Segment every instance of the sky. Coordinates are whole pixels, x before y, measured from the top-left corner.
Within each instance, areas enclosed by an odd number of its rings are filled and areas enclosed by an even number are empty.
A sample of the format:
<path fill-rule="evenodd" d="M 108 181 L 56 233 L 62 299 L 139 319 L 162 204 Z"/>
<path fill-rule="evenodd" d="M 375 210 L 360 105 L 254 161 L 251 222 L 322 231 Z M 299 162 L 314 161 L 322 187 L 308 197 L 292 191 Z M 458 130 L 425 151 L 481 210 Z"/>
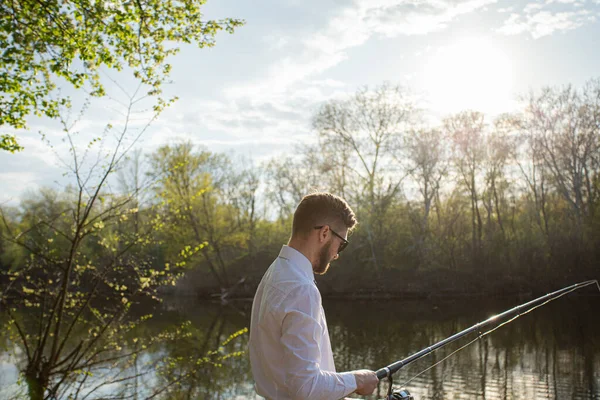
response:
<path fill-rule="evenodd" d="M 495 1 L 491 0 L 236 0 L 209 0 L 204 7 L 206 20 L 227 17 L 243 18 L 247 23 L 232 35 L 219 33 L 215 47 L 206 49 L 186 45 L 172 60 L 172 82 L 165 89 L 167 93 L 177 95 L 179 100 L 161 115 L 144 134 L 138 145 L 145 153 L 178 140 L 189 140 L 212 151 L 251 158 L 257 162 L 293 152 L 295 144 L 316 140 L 316 134 L 311 128 L 311 116 L 325 101 L 346 96 L 365 86 L 372 87 L 388 82 L 405 86 L 420 99 L 430 115 L 439 118 L 464 109 L 476 109 L 491 116 L 516 109 L 519 97 L 544 86 L 582 85 L 591 78 L 600 78 L 600 0 Z M 31 118 L 29 132 L 19 132 L 20 142 L 26 149 L 16 154 L 0 152 L 0 205 L 17 205 L 21 198 L 43 186 L 61 188 L 70 181 L 63 160 L 68 164 L 69 155 L 57 122 Z M 81 148 L 100 133 L 106 123 L 117 115 L 107 98 L 90 105 L 77 124 L 77 145 Z M 127 78 L 113 77 L 125 87 L 130 83 Z M 53 147 L 41 140 L 41 130 Z"/>

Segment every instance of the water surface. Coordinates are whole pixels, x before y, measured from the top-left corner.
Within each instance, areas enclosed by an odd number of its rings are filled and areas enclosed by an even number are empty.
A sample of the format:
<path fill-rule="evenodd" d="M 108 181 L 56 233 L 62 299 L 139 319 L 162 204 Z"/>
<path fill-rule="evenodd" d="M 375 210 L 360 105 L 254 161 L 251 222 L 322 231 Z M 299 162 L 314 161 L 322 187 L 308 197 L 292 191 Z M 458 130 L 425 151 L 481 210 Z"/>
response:
<path fill-rule="evenodd" d="M 399 385 L 414 377 L 406 386 L 417 399 L 526 399 L 549 398 L 572 399 L 600 399 L 600 324 L 597 316 L 600 309 L 600 297 L 582 297 L 570 296 L 554 301 L 499 328 L 491 334 L 457 352 L 441 363 L 415 378 L 418 374 L 473 340 L 478 335 L 471 335 L 433 353 L 396 374 L 393 381 Z M 339 371 L 364 368 L 377 369 L 413 353 L 491 316 L 530 299 L 527 298 L 509 298 L 489 300 L 476 299 L 421 301 L 359 301 L 323 300 L 329 326 L 336 365 Z M 250 302 L 233 304 L 220 310 L 220 318 L 224 318 L 232 331 L 249 325 Z M 252 381 L 248 361 L 239 360 L 237 366 L 239 380 L 227 392 L 247 398 L 255 398 L 251 388 Z M 191 318 L 203 305 L 177 302 L 171 306 Z M 370 398 L 383 398 L 388 384 L 382 383 L 377 395 Z M 215 393 L 213 398 L 227 398 Z"/>
<path fill-rule="evenodd" d="M 478 335 L 471 335 L 435 352 L 394 375 L 394 383 L 399 386 L 409 380 L 406 386 L 417 399 L 600 399 L 600 324 L 598 320 L 600 297 L 579 297 L 571 295 L 548 304 L 510 323 L 459 351 L 434 367 L 426 370 L 466 344 Z M 509 298 L 489 300 L 476 299 L 413 301 L 377 301 L 323 300 L 329 326 L 336 365 L 339 371 L 367 368 L 377 369 L 413 353 L 491 316 L 523 302 L 530 298 Z M 167 354 L 204 354 L 208 349 L 215 348 L 232 333 L 249 325 L 251 302 L 237 301 L 225 306 L 196 300 L 192 298 L 173 297 L 166 300 L 150 326 L 138 333 L 152 335 L 158 329 L 189 319 L 197 333 L 193 339 L 148 350 L 139 361 L 149 362 Z M 251 370 L 247 356 L 230 358 L 221 368 L 208 367 L 179 389 L 177 398 L 204 399 L 254 399 Z M 0 360 L 0 398 L 7 398 L 17 391 L 16 381 L 18 360 L 5 354 Z M 155 385 L 164 384 L 166 377 L 148 377 L 130 388 L 140 398 Z M 235 341 L 235 350 L 244 350 L 249 336 L 245 335 Z M 383 381 L 372 399 L 385 397 L 388 385 Z"/>

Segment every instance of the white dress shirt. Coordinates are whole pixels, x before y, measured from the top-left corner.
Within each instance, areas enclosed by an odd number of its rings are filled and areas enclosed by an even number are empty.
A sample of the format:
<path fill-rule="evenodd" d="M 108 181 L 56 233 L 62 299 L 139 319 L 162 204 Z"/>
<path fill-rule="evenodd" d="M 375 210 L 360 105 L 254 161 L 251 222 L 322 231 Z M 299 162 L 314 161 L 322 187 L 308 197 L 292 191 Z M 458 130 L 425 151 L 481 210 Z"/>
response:
<path fill-rule="evenodd" d="M 249 353 L 256 391 L 259 395 L 271 400 L 303 399 L 320 400 L 337 400 L 355 391 L 357 387 L 355 378 L 350 372 L 336 373 L 328 330 L 319 290 L 316 286 L 311 263 L 303 254 L 288 246 L 283 246 L 278 258 L 273 262 L 261 280 L 253 302 L 250 330 Z"/>

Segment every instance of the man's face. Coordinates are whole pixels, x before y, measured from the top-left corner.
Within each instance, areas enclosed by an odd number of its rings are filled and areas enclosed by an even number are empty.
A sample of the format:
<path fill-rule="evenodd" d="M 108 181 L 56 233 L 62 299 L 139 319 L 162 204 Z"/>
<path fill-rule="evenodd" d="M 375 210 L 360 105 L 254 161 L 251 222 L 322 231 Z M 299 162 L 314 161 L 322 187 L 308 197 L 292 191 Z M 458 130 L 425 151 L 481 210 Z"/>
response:
<path fill-rule="evenodd" d="M 317 261 L 317 265 L 313 265 L 313 270 L 315 274 L 323 275 L 327 272 L 330 266 L 330 262 L 338 258 L 338 250 L 343 239 L 338 238 L 337 236 L 332 234 L 331 238 L 323 245 L 319 254 L 319 258 Z M 346 235 L 346 232 L 344 232 L 340 234 Z"/>
<path fill-rule="evenodd" d="M 330 256 L 332 244 L 333 239 L 330 239 L 321 249 L 318 260 L 317 261 L 317 265 L 313 265 L 313 269 L 314 273 L 321 275 L 325 274 L 329 268 L 332 259 Z"/>

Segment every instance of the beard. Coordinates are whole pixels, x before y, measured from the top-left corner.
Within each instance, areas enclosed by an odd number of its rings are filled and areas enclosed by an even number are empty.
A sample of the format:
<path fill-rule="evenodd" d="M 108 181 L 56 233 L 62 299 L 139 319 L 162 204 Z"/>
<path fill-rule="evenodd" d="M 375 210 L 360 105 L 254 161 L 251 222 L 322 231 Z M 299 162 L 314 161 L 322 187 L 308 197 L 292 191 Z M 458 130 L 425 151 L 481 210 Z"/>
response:
<path fill-rule="evenodd" d="M 319 259 L 318 259 L 316 264 L 317 265 L 313 264 L 313 270 L 315 274 L 324 275 L 328 270 L 330 266 L 330 261 L 329 256 L 330 250 L 332 243 L 331 239 L 326 245 L 324 245 L 319 255 Z"/>

